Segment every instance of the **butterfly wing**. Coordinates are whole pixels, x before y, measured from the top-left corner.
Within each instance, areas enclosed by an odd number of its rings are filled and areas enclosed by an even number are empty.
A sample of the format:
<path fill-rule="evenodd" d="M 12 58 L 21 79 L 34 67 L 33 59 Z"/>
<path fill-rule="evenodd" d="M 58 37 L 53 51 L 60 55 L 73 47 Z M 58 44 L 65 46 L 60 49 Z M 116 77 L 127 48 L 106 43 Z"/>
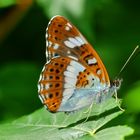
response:
<path fill-rule="evenodd" d="M 50 20 L 47 30 L 46 37 L 46 42 L 47 46 L 46 50 L 47 62 L 44 67 L 41 74 L 39 82 L 39 94 L 42 101 L 45 105 L 49 111 L 55 112 L 60 111 L 71 111 L 76 110 L 85 106 L 86 106 L 86 103 L 81 104 L 79 101 L 83 99 L 84 102 L 88 102 L 89 98 L 91 99 L 92 94 L 94 94 L 104 87 L 110 87 L 110 81 L 106 70 L 100 58 L 96 52 L 92 47 L 86 40 L 74 25 L 71 24 L 68 20 L 61 16 L 56 16 Z M 60 87 L 56 87 L 57 84 Z M 81 89 L 87 89 L 82 91 Z M 92 93 L 91 91 L 92 88 Z"/>
<path fill-rule="evenodd" d="M 53 57 L 57 55 L 62 56 L 70 57 L 74 59 L 82 64 L 90 70 L 95 75 L 99 76 L 101 81 L 105 83 L 110 84 L 109 76 L 108 75 L 104 65 L 103 64 L 100 58 L 96 52 L 93 48 L 86 40 L 83 36 L 74 25 L 71 24 L 68 20 L 61 16 L 56 16 L 50 20 L 47 30 L 46 36 L 46 40 L 47 48 L 46 55 L 49 60 Z"/>

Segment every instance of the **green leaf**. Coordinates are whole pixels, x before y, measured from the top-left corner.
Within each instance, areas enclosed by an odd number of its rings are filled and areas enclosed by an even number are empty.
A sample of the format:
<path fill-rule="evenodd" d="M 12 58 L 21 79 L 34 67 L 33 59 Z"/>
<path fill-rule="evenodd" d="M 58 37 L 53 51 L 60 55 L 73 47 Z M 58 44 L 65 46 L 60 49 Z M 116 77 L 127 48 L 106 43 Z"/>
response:
<path fill-rule="evenodd" d="M 128 89 L 128 93 L 127 91 L 126 95 L 124 99 L 124 104 L 127 108 L 128 113 L 129 112 L 138 113 L 140 112 L 140 105 L 139 101 L 140 97 L 140 81 L 139 81 L 135 83 L 129 91 Z"/>
<path fill-rule="evenodd" d="M 0 7 L 6 7 L 16 4 L 16 0 L 0 0 Z"/>
<path fill-rule="evenodd" d="M 61 0 L 58 1 L 54 0 L 49 1 L 51 0 L 37 0 L 37 3 L 41 6 L 44 11 L 46 15 L 51 17 L 55 15 L 59 15 L 57 14 L 65 16 L 69 14 L 67 13 L 70 13 L 74 15 L 80 16 L 82 13 L 84 9 L 85 0 L 76 0 L 78 1 L 73 0 L 69 1 Z M 78 8 L 77 6 L 78 4 Z"/>
<path fill-rule="evenodd" d="M 38 80 L 38 76 L 40 72 L 38 68 L 33 63 L 29 62 L 15 62 L 5 65 L 1 66 L 0 71 L 0 108 L 1 110 L 0 121 L 3 120 L 9 121 L 11 118 L 12 120 L 18 117 L 33 111 L 34 110 L 40 105 L 40 103 L 37 96 L 37 87 L 36 85 Z M 31 106 L 33 107 L 28 107 Z M 36 92 L 36 96 L 35 94 Z M 26 100 L 26 104 L 25 102 Z"/>
<path fill-rule="evenodd" d="M 97 138 L 100 140 L 113 140 L 111 139 L 116 140 L 123 140 L 124 135 L 127 136 L 133 133 L 133 129 L 132 129 L 127 126 L 115 126 L 117 127 L 112 127 L 102 130 L 97 133 Z"/>
<path fill-rule="evenodd" d="M 88 135 L 83 136 L 83 138 L 78 139 L 80 140 L 88 140 L 86 139 L 91 140 L 89 139 L 96 140 L 122 140 L 124 139 L 124 135 L 127 136 L 133 133 L 133 129 L 127 126 L 114 126 L 116 127 L 112 127 L 104 129 L 96 133 L 97 134 L 92 136 Z"/>
<path fill-rule="evenodd" d="M 115 101 L 115 99 L 110 99 L 98 105 L 94 105 L 91 112 L 85 113 L 86 109 L 69 114 L 68 115 L 62 112 L 63 113 L 58 113 L 54 114 L 50 113 L 44 109 L 41 109 L 31 114 L 32 115 L 25 116 L 16 120 L 9 124 L 4 124 L 0 126 L 0 139 L 9 140 L 9 138 L 15 140 L 26 140 L 24 139 L 31 140 L 38 139 L 43 140 L 48 139 L 46 140 L 73 139 L 82 139 L 85 137 L 91 137 L 96 139 L 96 140 L 100 139 L 101 140 L 109 139 L 110 135 L 113 135 L 112 140 L 122 140 L 124 137 L 133 133 L 132 129 L 126 126 L 116 126 L 108 128 L 102 129 L 103 126 L 116 117 L 121 114 L 122 114 L 122 111 L 115 109 L 118 105 Z M 88 121 L 87 119 L 88 113 L 89 114 Z"/>

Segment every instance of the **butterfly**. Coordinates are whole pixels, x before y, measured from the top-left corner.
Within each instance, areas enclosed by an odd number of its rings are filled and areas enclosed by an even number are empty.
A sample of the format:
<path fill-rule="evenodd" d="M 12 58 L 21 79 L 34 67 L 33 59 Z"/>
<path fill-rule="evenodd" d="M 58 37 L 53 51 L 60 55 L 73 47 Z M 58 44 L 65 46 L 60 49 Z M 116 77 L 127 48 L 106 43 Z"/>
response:
<path fill-rule="evenodd" d="M 110 80 L 106 69 L 102 61 L 97 53 L 94 49 L 83 36 L 76 27 L 65 18 L 61 16 L 54 16 L 50 21 L 46 30 L 46 53 L 47 61 L 43 68 L 42 72 L 41 72 L 38 84 L 38 89 L 39 97 L 42 103 L 43 103 L 47 110 L 53 113 L 58 112 L 71 112 L 76 111 L 89 106 L 93 103 L 100 103 L 113 96 L 115 92 L 119 89 L 121 80 L 117 79 L 112 82 Z"/>

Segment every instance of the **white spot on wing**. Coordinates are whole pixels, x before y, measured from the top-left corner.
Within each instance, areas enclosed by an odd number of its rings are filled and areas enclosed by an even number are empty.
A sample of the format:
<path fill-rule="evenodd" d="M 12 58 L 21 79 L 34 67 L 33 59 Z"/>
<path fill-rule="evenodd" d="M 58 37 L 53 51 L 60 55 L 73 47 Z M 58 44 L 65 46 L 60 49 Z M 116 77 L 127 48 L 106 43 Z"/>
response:
<path fill-rule="evenodd" d="M 78 60 L 76 57 L 69 55 L 69 57 L 75 60 Z"/>
<path fill-rule="evenodd" d="M 68 65 L 67 68 L 67 70 L 73 73 L 75 73 L 76 70 L 75 69 L 73 66 Z"/>
<path fill-rule="evenodd" d="M 46 67 L 44 66 L 42 70 L 42 73 L 44 71 Z"/>
<path fill-rule="evenodd" d="M 46 58 L 49 56 L 48 51 L 46 51 Z"/>
<path fill-rule="evenodd" d="M 74 46 L 81 46 L 82 45 L 81 42 L 80 42 L 76 39 L 71 37 L 67 39 L 72 43 L 76 45 Z"/>
<path fill-rule="evenodd" d="M 88 60 L 88 64 L 96 64 L 97 62 L 96 58 L 93 58 Z"/>
<path fill-rule="evenodd" d="M 43 89 L 43 84 L 40 84 L 40 91 L 44 90 Z"/>
<path fill-rule="evenodd" d="M 71 42 L 67 40 L 65 41 L 64 42 L 64 43 L 67 47 L 72 48 L 76 47 L 75 46 L 75 44 L 71 43 Z"/>
<path fill-rule="evenodd" d="M 70 63 L 70 65 L 71 65 L 76 68 L 80 71 L 84 71 L 85 69 L 85 67 L 79 63 L 75 61 L 72 60 Z"/>
<path fill-rule="evenodd" d="M 64 71 L 64 76 L 68 77 L 75 78 L 75 74 L 71 72 L 67 71 Z"/>
<path fill-rule="evenodd" d="M 40 84 L 38 84 L 38 91 L 39 93 L 41 89 L 40 88 Z"/>
<path fill-rule="evenodd" d="M 71 27 L 72 29 L 72 25 L 69 23 L 67 23 L 65 29 L 65 30 L 69 31 L 70 29 Z"/>
<path fill-rule="evenodd" d="M 45 94 L 45 98 L 48 98 L 48 95 L 50 94 Z"/>
<path fill-rule="evenodd" d="M 73 87 L 75 87 L 77 79 L 75 78 L 65 77 L 64 81 L 65 79 L 65 84 L 67 84 Z M 65 85 L 64 86 L 65 88 Z"/>
<path fill-rule="evenodd" d="M 45 88 L 46 90 L 49 89 L 49 84 L 45 84 Z"/>
<path fill-rule="evenodd" d="M 88 43 L 87 42 L 84 37 L 80 34 L 80 38 L 82 39 L 84 43 Z"/>
<path fill-rule="evenodd" d="M 67 25 L 71 28 L 72 28 L 72 26 L 68 21 Z"/>
<path fill-rule="evenodd" d="M 44 103 L 44 99 L 43 95 L 39 95 L 41 94 L 38 95 L 40 100 L 41 100 L 42 103 Z"/>
<path fill-rule="evenodd" d="M 40 74 L 39 80 L 40 82 L 42 78 L 42 74 Z"/>
<path fill-rule="evenodd" d="M 98 71 L 97 69 L 97 74 L 100 75 L 101 73 L 101 69 L 99 69 Z"/>
<path fill-rule="evenodd" d="M 65 83 L 64 86 L 64 88 L 74 88 L 74 86 L 68 83 Z"/>
<path fill-rule="evenodd" d="M 74 37 L 83 45 L 84 44 L 86 44 L 86 40 L 85 42 L 80 36 L 76 36 L 78 37 Z"/>
<path fill-rule="evenodd" d="M 71 29 L 69 28 L 71 27 L 67 26 L 66 25 L 65 30 L 69 31 Z"/>
<path fill-rule="evenodd" d="M 70 65 L 67 67 L 67 71 L 71 72 L 75 74 L 75 78 L 79 73 L 81 71 L 79 69 L 74 67 Z"/>
<path fill-rule="evenodd" d="M 45 36 L 46 38 L 47 39 L 49 35 L 48 34 L 47 32 Z"/>
<path fill-rule="evenodd" d="M 55 50 L 59 48 L 59 45 L 58 44 L 54 44 L 53 48 L 55 49 Z"/>
<path fill-rule="evenodd" d="M 46 40 L 46 47 L 48 47 L 49 43 L 48 44 L 48 40 Z"/>

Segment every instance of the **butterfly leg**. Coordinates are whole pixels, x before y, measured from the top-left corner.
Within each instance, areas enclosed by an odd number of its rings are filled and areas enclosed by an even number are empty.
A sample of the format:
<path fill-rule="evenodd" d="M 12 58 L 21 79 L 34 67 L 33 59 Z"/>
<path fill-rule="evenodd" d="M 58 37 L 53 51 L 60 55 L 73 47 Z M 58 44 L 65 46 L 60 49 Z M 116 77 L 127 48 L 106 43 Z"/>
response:
<path fill-rule="evenodd" d="M 84 112 L 83 113 L 88 115 L 87 116 L 83 123 L 85 123 L 88 119 L 92 110 L 93 104 L 93 102 L 92 102 L 88 109 Z M 88 113 L 89 114 L 87 114 L 87 113 Z"/>
<path fill-rule="evenodd" d="M 95 97 L 95 98 L 92 102 L 88 109 L 86 110 L 88 111 L 82 112 L 86 114 L 87 112 L 88 114 L 85 121 L 84 121 L 85 123 L 88 119 L 92 110 L 93 104 L 100 103 L 101 103 L 102 99 L 102 97 L 100 93 L 100 91 Z"/>
<path fill-rule="evenodd" d="M 117 91 L 115 89 L 115 93 L 114 96 L 116 100 L 116 104 L 117 103 L 119 108 L 121 111 L 125 111 L 121 106 L 121 101 L 118 97 L 117 95 Z"/>

